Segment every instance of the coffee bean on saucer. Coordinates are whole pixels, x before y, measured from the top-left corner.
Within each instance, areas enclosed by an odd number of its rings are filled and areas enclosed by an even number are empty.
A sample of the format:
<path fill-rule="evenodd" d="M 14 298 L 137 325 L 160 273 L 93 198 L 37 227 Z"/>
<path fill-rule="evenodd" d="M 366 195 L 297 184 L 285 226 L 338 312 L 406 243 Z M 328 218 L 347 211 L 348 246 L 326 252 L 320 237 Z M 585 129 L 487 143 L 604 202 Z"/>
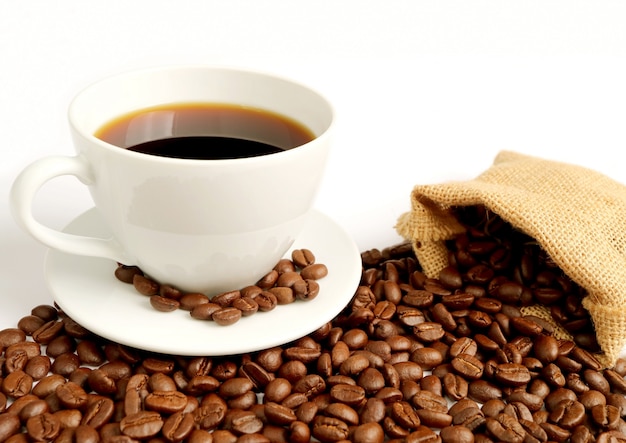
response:
<path fill-rule="evenodd" d="M 223 308 L 236 305 L 242 316 L 247 317 L 259 311 L 264 312 L 272 310 L 278 305 L 291 304 L 297 300 L 306 301 L 314 300 L 319 293 L 319 284 L 315 281 L 326 276 L 328 272 L 327 266 L 315 262 L 315 256 L 311 250 L 302 248 L 292 251 L 292 260 L 282 259 L 264 276 L 255 285 L 223 292 L 212 297 L 199 293 L 186 293 L 168 284 L 160 284 L 144 275 L 139 267 L 119 264 L 114 275 L 121 281 L 132 284 L 138 293 L 149 296 L 151 306 L 156 310 L 163 312 L 170 312 L 180 309 L 190 311 L 192 317 L 198 319 L 211 319 L 214 311 L 211 306 L 198 307 L 210 302 Z M 222 318 L 214 323 L 225 326 L 239 321 L 229 317 L 229 319 Z M 28 319 L 23 319 L 24 327 L 28 327 Z M 219 313 L 218 318 L 224 315 Z"/>
<path fill-rule="evenodd" d="M 113 274 L 121 281 L 125 283 L 132 284 L 134 276 L 137 274 L 143 275 L 143 273 L 138 266 L 127 266 L 120 263 Z"/>
<path fill-rule="evenodd" d="M 154 295 L 150 297 L 150 305 L 158 311 L 165 312 L 171 312 L 176 310 L 180 307 L 180 303 L 176 300 L 165 297 L 158 295 Z"/>
<path fill-rule="evenodd" d="M 133 277 L 132 283 L 135 288 L 140 294 L 150 296 L 159 294 L 159 284 L 141 274 L 135 274 Z"/>
<path fill-rule="evenodd" d="M 307 279 L 318 280 L 324 277 L 328 274 L 328 269 L 324 264 L 318 263 L 313 264 L 309 265 L 302 269 L 301 274 L 302 278 Z"/>
<path fill-rule="evenodd" d="M 303 269 L 308 266 L 315 263 L 315 256 L 311 250 L 304 248 L 300 249 L 296 249 L 292 251 L 292 260 L 295 265 L 300 268 Z"/>
<path fill-rule="evenodd" d="M 234 307 L 226 307 L 218 310 L 213 313 L 211 317 L 214 322 L 222 326 L 226 326 L 231 325 L 235 323 L 241 319 L 242 315 L 242 311 Z"/>

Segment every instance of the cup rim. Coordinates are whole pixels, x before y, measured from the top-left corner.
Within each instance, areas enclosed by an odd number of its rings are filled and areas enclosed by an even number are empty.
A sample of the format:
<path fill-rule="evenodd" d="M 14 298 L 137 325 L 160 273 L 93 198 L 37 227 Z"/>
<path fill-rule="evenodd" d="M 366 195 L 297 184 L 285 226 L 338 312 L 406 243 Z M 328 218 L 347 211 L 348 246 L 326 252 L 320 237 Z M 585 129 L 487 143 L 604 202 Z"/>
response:
<path fill-rule="evenodd" d="M 265 70 L 228 65 L 214 64 L 172 64 L 170 65 L 160 65 L 135 69 L 131 69 L 108 75 L 85 86 L 75 94 L 68 107 L 67 116 L 71 129 L 91 143 L 99 146 L 114 154 L 156 163 L 185 164 L 198 166 L 211 163 L 218 163 L 222 165 L 234 163 L 251 163 L 269 161 L 278 157 L 283 158 L 305 150 L 309 150 L 321 140 L 328 137 L 335 125 L 336 119 L 336 111 L 331 101 L 314 87 L 287 76 Z M 76 118 L 78 103 L 85 93 L 101 84 L 114 81 L 123 77 L 167 71 L 181 71 L 184 70 L 210 70 L 259 75 L 264 77 L 271 78 L 308 90 L 319 98 L 326 106 L 330 115 L 328 126 L 311 140 L 299 146 L 279 152 L 257 156 L 228 159 L 194 159 L 160 156 L 124 149 L 100 139 L 93 134 L 80 127 L 76 124 Z"/>

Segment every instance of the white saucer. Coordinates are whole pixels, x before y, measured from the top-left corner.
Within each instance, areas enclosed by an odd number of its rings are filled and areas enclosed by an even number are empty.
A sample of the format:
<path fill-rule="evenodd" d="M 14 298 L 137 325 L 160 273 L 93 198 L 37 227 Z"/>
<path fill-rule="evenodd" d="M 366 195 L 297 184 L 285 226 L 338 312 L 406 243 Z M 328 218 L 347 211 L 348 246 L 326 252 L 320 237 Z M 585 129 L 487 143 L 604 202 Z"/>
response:
<path fill-rule="evenodd" d="M 260 312 L 229 326 L 220 326 L 212 322 L 193 319 L 187 311 L 180 310 L 166 313 L 157 311 L 150 305 L 149 298 L 136 292 L 132 285 L 120 282 L 113 274 L 117 264 L 109 260 L 72 255 L 49 249 L 45 262 L 45 277 L 56 302 L 71 318 L 92 332 L 112 341 L 139 349 L 161 353 L 188 356 L 216 356 L 246 353 L 281 345 L 307 335 L 335 317 L 351 300 L 360 281 L 361 273 L 361 261 L 359 249 L 349 235 L 327 216 L 317 211 L 313 211 L 310 221 L 292 248 L 308 248 L 314 252 L 317 261 L 328 266 L 328 275 L 319 281 L 321 291 L 315 299 L 308 301 L 297 301 L 289 305 L 282 305 L 269 312 Z M 66 227 L 66 232 L 107 237 L 109 232 L 95 208 L 79 216 Z M 291 250 L 284 256 L 290 257 Z"/>

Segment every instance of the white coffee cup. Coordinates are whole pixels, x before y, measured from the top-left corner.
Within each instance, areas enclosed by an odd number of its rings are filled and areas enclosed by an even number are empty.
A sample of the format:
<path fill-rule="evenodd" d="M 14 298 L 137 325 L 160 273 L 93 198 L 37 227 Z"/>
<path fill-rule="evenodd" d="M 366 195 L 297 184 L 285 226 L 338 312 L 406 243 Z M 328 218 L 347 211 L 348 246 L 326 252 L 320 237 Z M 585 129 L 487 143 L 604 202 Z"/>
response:
<path fill-rule="evenodd" d="M 176 66 L 140 70 L 117 75 L 95 83 L 78 94 L 69 106 L 69 122 L 77 156 L 53 156 L 40 159 L 25 168 L 14 182 L 10 197 L 12 211 L 18 224 L 43 244 L 67 253 L 105 258 L 127 265 L 136 265 L 159 283 L 167 283 L 186 291 L 202 292 L 210 295 L 252 284 L 272 269 L 290 247 L 301 231 L 313 206 L 324 171 L 329 149 L 329 139 L 334 120 L 334 111 L 328 100 L 307 86 L 275 75 L 250 70 L 210 66 Z M 224 103 L 263 109 L 286 116 L 309 128 L 315 138 L 311 141 L 280 153 L 236 159 L 202 160 L 163 157 L 135 152 L 107 143 L 94 136 L 95 132 L 109 121 L 130 112 L 163 104 L 190 103 Z M 74 175 L 88 187 L 96 207 L 113 234 L 109 240 L 64 233 L 43 225 L 34 218 L 32 208 L 34 198 L 39 188 L 48 180 L 63 175 Z"/>

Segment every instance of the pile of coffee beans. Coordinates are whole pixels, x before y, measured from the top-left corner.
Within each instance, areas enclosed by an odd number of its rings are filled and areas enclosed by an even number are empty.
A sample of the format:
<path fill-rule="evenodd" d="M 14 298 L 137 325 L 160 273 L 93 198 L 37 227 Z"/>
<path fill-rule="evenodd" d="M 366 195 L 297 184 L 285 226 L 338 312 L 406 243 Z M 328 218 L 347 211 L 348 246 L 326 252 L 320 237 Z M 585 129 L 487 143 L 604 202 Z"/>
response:
<path fill-rule="evenodd" d="M 533 443 L 556 442 L 589 443 L 626 442 L 626 360 L 619 360 L 613 368 L 604 368 L 588 347 L 589 341 L 556 337 L 553 321 L 522 313 L 548 287 L 564 293 L 548 306 L 560 306 L 568 323 L 584 318 L 567 299 L 580 294 L 536 246 L 485 210 L 478 208 L 458 214 L 468 225 L 468 232 L 448 244 L 452 263 L 436 278 L 425 277 L 408 243 L 362 253 L 363 277 L 351 302 L 334 319 L 307 336 L 284 345 L 252 353 L 222 357 L 186 357 L 162 355 L 132 349 L 95 336 L 52 306 L 37 306 L 14 327 L 0 331 L 0 442 L 203 442 L 224 443 L 268 442 L 443 443 Z"/>
<path fill-rule="evenodd" d="M 319 293 L 319 285 L 317 280 L 324 278 L 328 273 L 326 265 L 316 262 L 316 257 L 310 249 L 300 248 L 292 251 L 290 259 L 281 259 L 276 266 L 254 285 L 217 294 L 211 297 L 206 294 L 194 292 L 184 292 L 168 284 L 161 284 L 143 273 L 139 267 L 119 264 L 115 271 L 116 278 L 125 283 L 132 284 L 137 292 L 148 297 L 152 308 L 162 312 L 170 312 L 180 309 L 189 311 L 192 318 L 202 320 L 210 320 L 222 326 L 232 325 L 244 317 L 250 316 L 259 311 L 264 312 L 270 311 L 281 305 L 291 304 L 297 300 L 306 301 L 314 299 Z"/>

